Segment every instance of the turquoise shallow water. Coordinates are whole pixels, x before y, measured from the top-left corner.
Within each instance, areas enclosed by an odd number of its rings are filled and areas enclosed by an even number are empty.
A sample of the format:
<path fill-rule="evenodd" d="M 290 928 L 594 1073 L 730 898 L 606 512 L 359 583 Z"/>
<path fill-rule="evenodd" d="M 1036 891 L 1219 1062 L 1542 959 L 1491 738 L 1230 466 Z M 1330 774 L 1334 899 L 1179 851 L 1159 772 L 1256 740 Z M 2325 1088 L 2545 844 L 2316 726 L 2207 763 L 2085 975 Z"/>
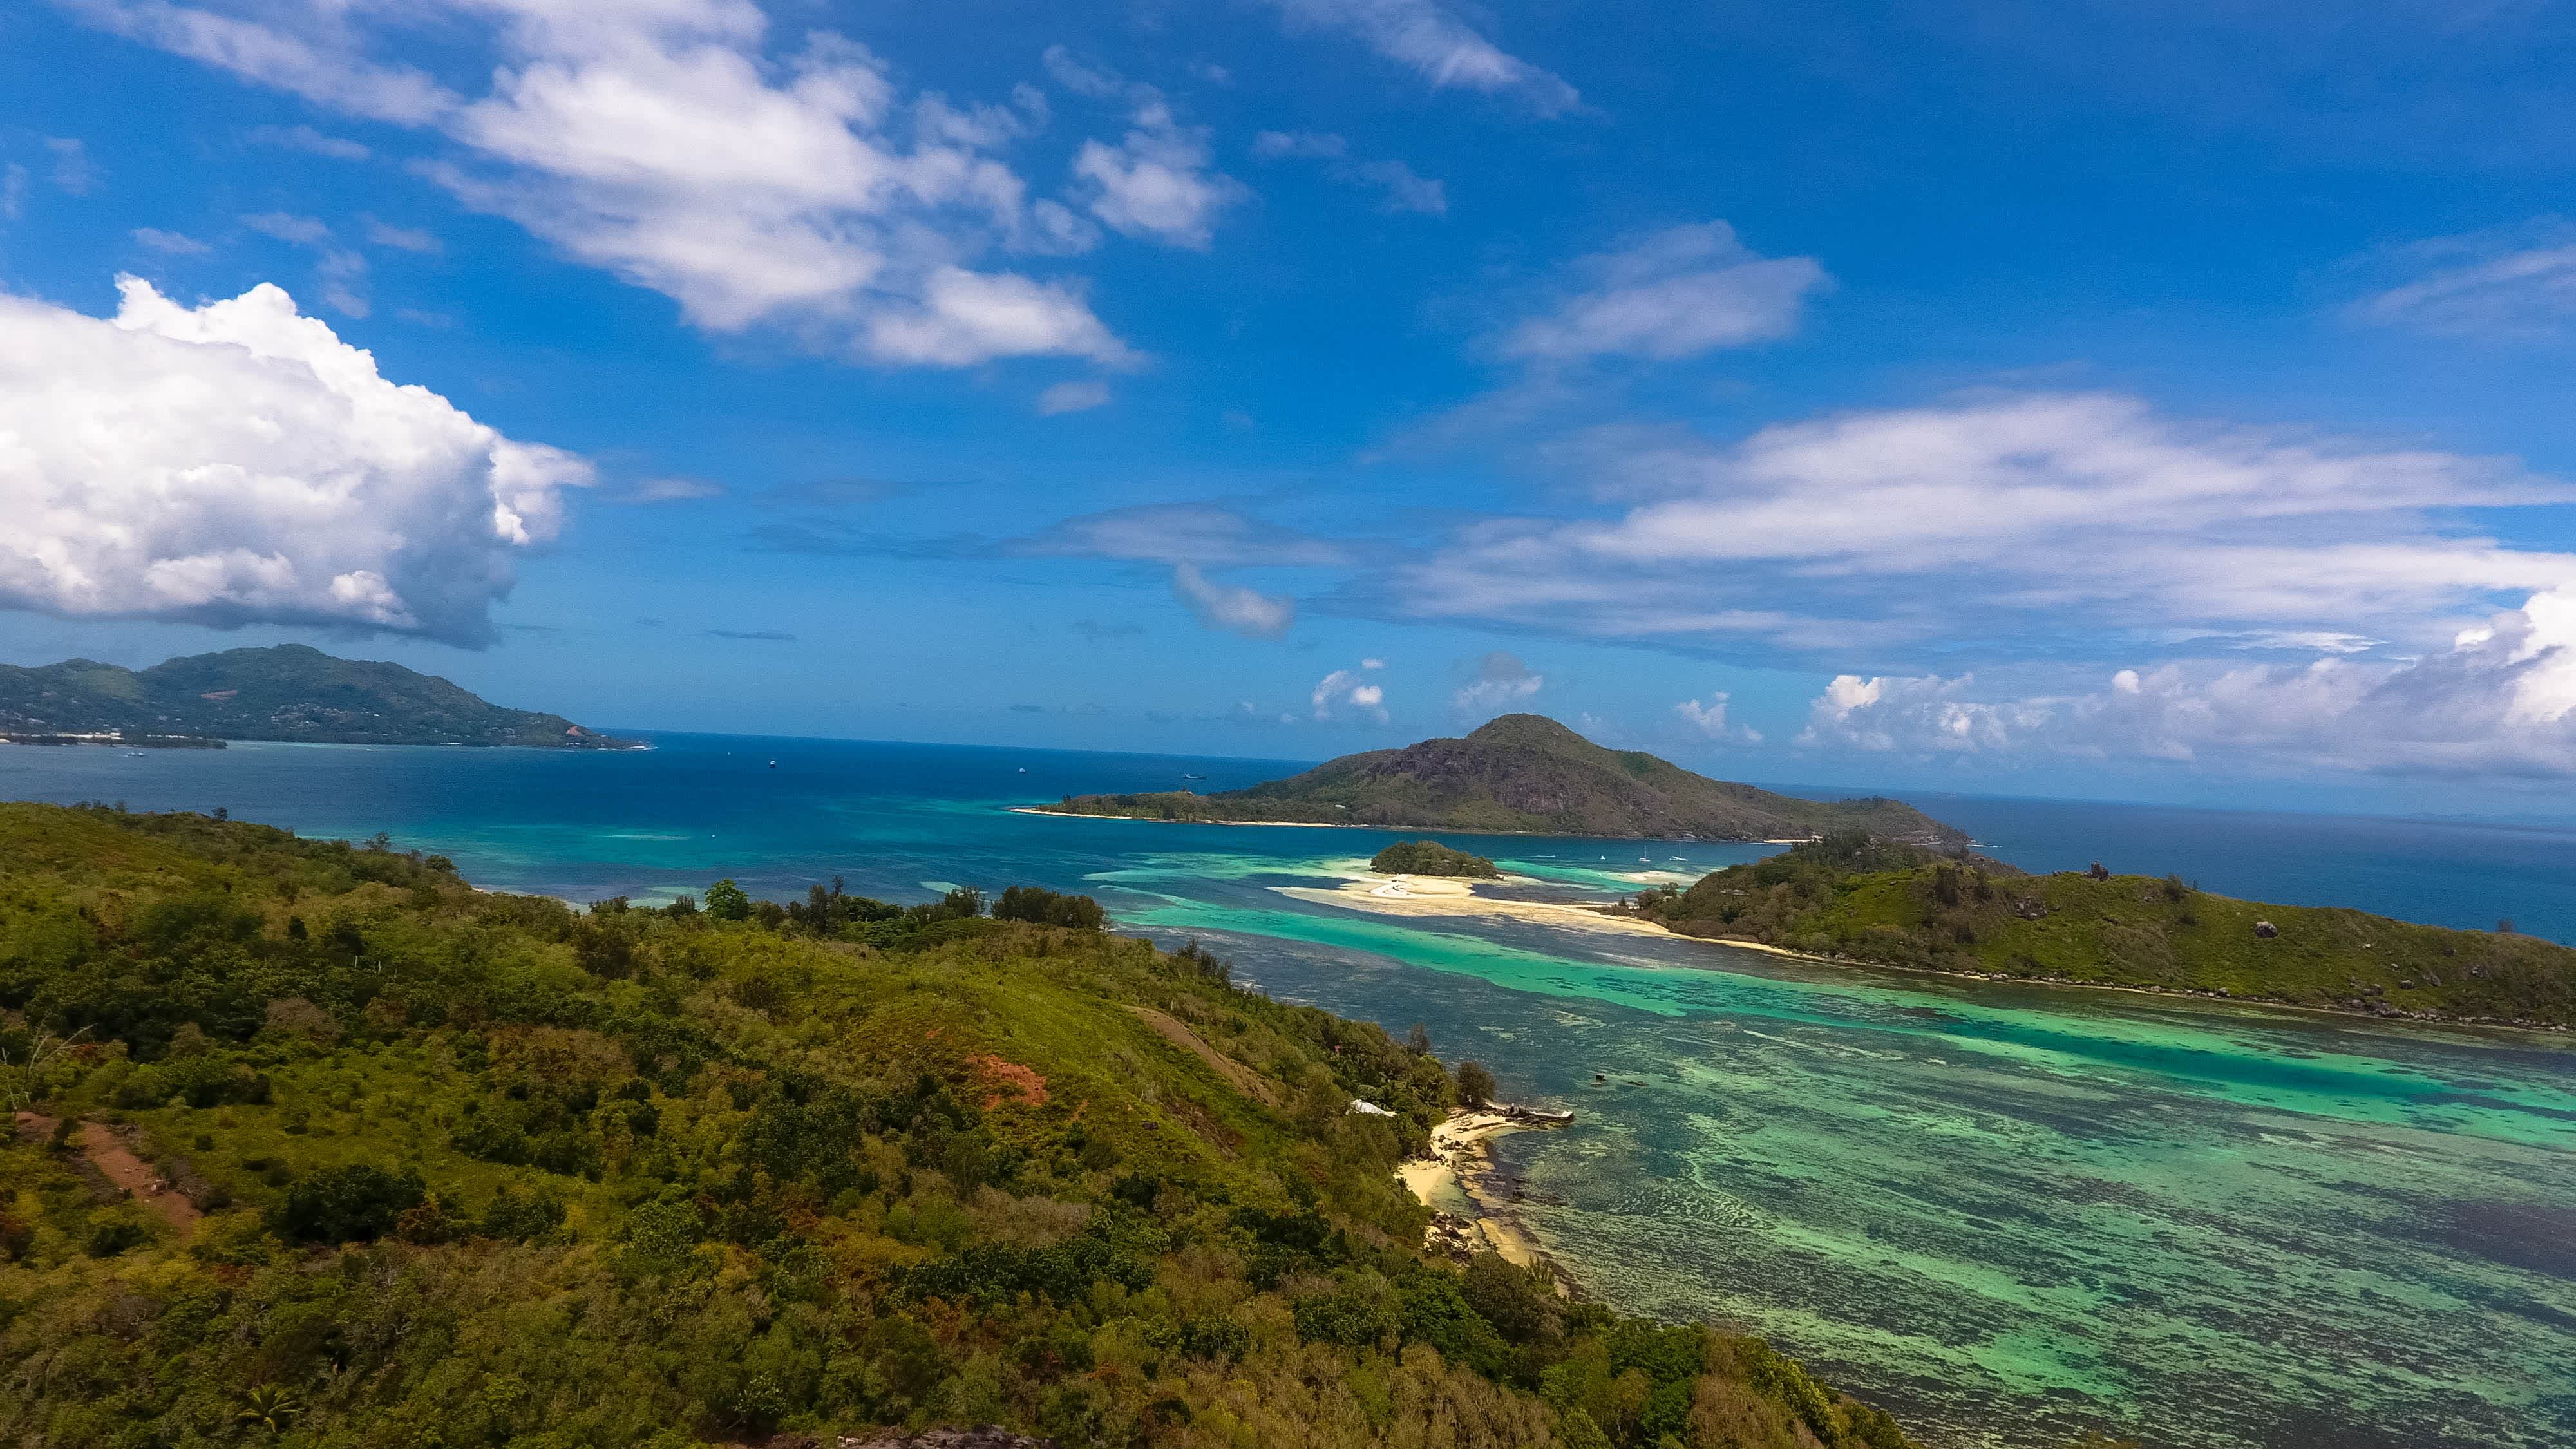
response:
<path fill-rule="evenodd" d="M 1283 895 L 1276 887 L 1323 886 L 1392 836 L 1362 831 L 1188 827 L 1014 816 L 1004 806 L 1076 790 L 1169 787 L 1185 769 L 1218 789 L 1277 773 L 1257 763 L 682 736 L 637 755 L 239 745 L 221 753 L 0 749 L 0 796 L 231 810 L 317 835 L 371 835 L 453 855 L 480 882 L 571 897 L 667 895 L 727 874 L 774 896 L 841 873 L 853 890 L 912 900 L 954 884 L 1033 883 L 1095 891 L 1131 932 L 1212 942 L 1269 991 L 1402 1028 L 1424 1021 L 1445 1055 L 1484 1059 L 1510 1091 L 1577 1107 L 1578 1127 L 1499 1142 L 1536 1231 L 1592 1290 L 1627 1308 L 1749 1325 L 1902 1415 L 1936 1443 L 2050 1446 L 2093 1426 L 2180 1446 L 2535 1446 L 2576 1444 L 2576 1052 L 2554 1037 L 2414 1030 L 2286 1012 L 1827 968 L 1670 938 L 1578 932 L 1520 921 L 1380 918 Z M 1544 898 L 1608 894 L 1646 865 L 1687 875 L 1759 853 L 1752 847 L 1445 837 L 1505 860 Z"/>

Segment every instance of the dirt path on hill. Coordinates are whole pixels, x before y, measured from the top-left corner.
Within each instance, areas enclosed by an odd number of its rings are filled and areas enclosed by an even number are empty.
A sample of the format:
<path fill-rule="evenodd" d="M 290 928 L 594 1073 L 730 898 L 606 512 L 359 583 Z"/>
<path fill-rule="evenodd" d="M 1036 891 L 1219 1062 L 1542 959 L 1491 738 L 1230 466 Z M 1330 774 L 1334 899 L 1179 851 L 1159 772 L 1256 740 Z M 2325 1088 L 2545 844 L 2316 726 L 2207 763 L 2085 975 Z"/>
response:
<path fill-rule="evenodd" d="M 155 1168 L 134 1154 L 112 1130 L 98 1123 L 82 1123 L 75 1139 L 89 1163 L 109 1182 L 185 1235 L 204 1214 L 183 1194 L 174 1189 Z M 57 1124 L 56 1119 L 22 1110 L 15 1114 L 15 1130 L 20 1141 L 47 1141 Z"/>
<path fill-rule="evenodd" d="M 1242 1093 L 1268 1106 L 1277 1106 L 1276 1100 L 1268 1084 L 1243 1065 L 1213 1048 L 1178 1020 L 1155 1008 L 1129 1005 L 1128 1010 L 1174 1045 L 1191 1052 Z"/>

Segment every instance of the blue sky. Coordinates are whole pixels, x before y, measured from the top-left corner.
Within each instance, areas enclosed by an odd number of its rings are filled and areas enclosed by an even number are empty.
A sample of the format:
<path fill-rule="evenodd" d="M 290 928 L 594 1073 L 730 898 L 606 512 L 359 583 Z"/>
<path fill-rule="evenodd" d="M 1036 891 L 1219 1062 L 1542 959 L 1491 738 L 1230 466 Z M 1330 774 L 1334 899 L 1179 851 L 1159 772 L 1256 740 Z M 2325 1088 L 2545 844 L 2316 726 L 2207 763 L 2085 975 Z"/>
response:
<path fill-rule="evenodd" d="M 2576 449 L 2566 426 L 2576 302 L 2576 6 L 2035 4 L 1464 6 L 1425 0 L 1284 0 L 1079 7 L 574 0 L 58 0 L 0 16 L 0 657 L 125 661 L 291 638 L 434 670 L 491 696 L 607 724 L 1310 757 L 1456 731 L 1517 707 L 1737 778 L 2378 807 L 2528 809 L 2576 768 Z"/>

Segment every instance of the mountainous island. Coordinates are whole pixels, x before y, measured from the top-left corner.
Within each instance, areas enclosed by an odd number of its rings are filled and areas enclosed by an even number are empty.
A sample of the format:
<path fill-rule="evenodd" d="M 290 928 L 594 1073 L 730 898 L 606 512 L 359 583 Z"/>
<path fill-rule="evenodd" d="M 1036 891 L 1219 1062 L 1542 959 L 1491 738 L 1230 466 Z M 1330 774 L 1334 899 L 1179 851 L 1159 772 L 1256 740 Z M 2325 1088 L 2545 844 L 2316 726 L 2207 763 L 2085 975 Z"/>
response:
<path fill-rule="evenodd" d="M 1997 977 L 2255 999 L 2394 1017 L 2566 1027 L 2576 1024 L 2576 951 L 2532 936 L 2425 926 L 2351 910 L 2247 902 L 2198 890 L 2180 878 L 2114 874 L 2105 869 L 2032 876 L 2003 863 L 1845 832 L 1798 845 L 1780 855 L 1712 873 L 1686 889 L 1668 886 L 1641 893 L 1622 907 L 1684 935 L 1762 944 L 1818 956 Z"/>
<path fill-rule="evenodd" d="M 1041 811 L 1173 821 L 1336 824 L 1504 833 L 1737 840 L 1801 839 L 1834 830 L 1860 830 L 1876 838 L 1954 849 L 1968 846 L 1968 836 L 1900 802 L 1880 797 L 1820 802 L 1705 778 L 1645 752 L 1608 750 L 1543 715 L 1500 716 L 1466 736 L 1344 756 L 1290 778 L 1208 796 L 1187 791 L 1069 797 Z"/>
<path fill-rule="evenodd" d="M 900 906 L 815 887 L 802 901 L 758 902 L 728 880 L 662 909 L 477 892 L 445 860 L 188 815 L 0 804 L 0 1087 L 15 1115 L 0 1155 L 0 1440 L 63 1445 L 248 1443 L 629 1446 L 1395 1446 L 1538 1449 L 1912 1449 L 1899 1425 L 1748 1336 L 1624 1317 L 1488 1252 L 1459 1260 L 1423 1249 L 1431 1214 L 1393 1175 L 1483 1074 L 1368 1026 L 1239 988 L 1214 956 L 1109 935 L 1090 900 L 1027 887 Z"/>
<path fill-rule="evenodd" d="M 19 743 L 113 743 L 152 746 L 211 744 L 226 740 L 405 745 L 519 746 L 582 749 L 637 747 L 637 742 L 599 734 L 558 715 L 499 707 L 442 678 L 424 675 L 397 664 L 339 659 L 306 645 L 282 645 L 179 657 L 137 672 L 80 658 L 35 668 L 0 665 L 0 738 Z"/>

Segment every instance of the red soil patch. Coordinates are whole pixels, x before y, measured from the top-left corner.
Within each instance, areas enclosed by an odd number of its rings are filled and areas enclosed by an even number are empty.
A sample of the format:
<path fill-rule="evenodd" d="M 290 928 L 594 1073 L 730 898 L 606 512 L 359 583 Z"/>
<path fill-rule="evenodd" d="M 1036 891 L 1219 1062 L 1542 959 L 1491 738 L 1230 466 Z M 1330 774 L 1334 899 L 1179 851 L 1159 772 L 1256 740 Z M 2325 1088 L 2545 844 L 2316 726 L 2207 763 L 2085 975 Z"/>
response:
<path fill-rule="evenodd" d="M 177 1191 L 156 1169 L 133 1153 L 110 1129 L 98 1124 L 82 1124 L 74 1139 L 92 1166 L 109 1182 L 185 1234 L 204 1215 L 185 1195 Z M 28 1111 L 16 1112 L 14 1125 L 20 1141 L 41 1141 L 50 1137 L 57 1120 Z"/>
<path fill-rule="evenodd" d="M 1006 1100 L 1016 1099 L 1032 1107 L 1044 1105 L 1049 1100 L 1046 1079 L 1031 1068 L 991 1055 L 969 1058 L 986 1085 L 995 1089 L 988 1094 L 983 1104 L 985 1110 L 991 1110 Z"/>

